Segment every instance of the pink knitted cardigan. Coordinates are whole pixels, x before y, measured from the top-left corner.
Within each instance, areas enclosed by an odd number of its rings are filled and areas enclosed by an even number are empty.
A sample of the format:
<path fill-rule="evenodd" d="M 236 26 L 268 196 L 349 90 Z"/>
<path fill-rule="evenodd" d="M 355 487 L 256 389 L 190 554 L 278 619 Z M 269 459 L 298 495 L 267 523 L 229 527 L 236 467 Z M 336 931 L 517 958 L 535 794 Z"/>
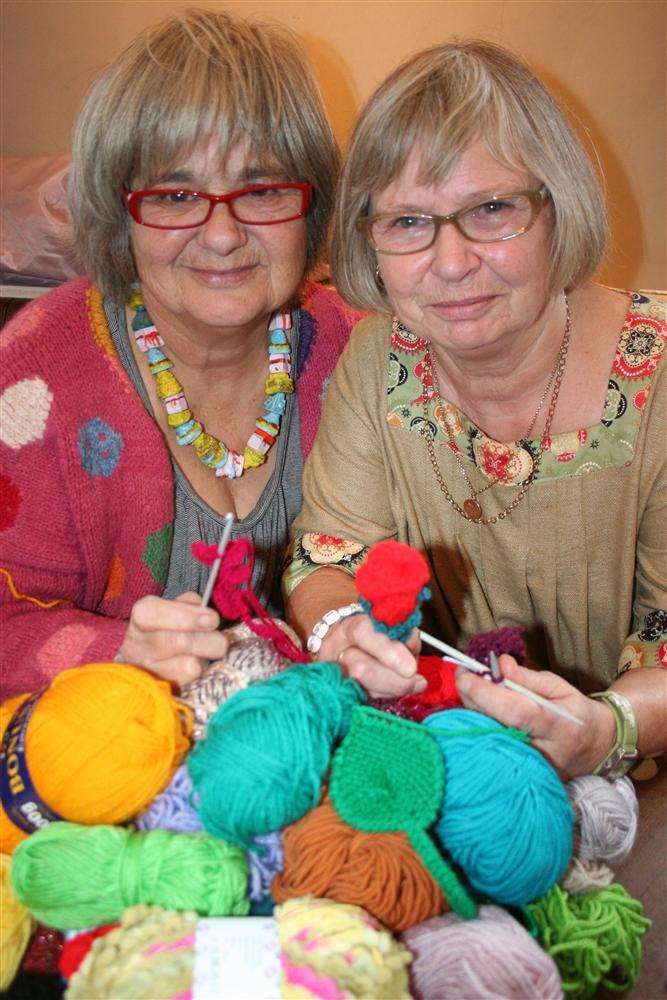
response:
<path fill-rule="evenodd" d="M 0 623 L 2 638 L 2 698 L 43 686 L 62 668 L 113 658 L 122 640 L 132 605 L 142 595 L 161 595 L 168 565 L 173 515 L 173 478 L 169 453 L 157 426 L 146 412 L 116 354 L 104 314 L 101 295 L 85 278 L 67 283 L 23 308 L 3 330 L 0 399 Z M 357 316 L 331 289 L 308 284 L 301 299 L 298 392 L 303 456 L 310 450 L 320 416 L 322 393 Z"/>

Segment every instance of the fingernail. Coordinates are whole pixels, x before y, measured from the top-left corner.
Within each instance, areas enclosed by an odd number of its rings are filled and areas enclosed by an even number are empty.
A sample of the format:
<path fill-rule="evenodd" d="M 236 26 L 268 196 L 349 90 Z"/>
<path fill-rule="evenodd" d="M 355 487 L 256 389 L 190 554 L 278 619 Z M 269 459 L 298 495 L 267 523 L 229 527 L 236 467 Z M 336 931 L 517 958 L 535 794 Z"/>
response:
<path fill-rule="evenodd" d="M 423 693 L 426 689 L 428 685 L 427 680 L 420 676 L 416 679 L 413 690 L 416 694 Z"/>
<path fill-rule="evenodd" d="M 207 612 L 198 616 L 197 621 L 197 625 L 203 627 L 209 627 L 214 626 L 217 622 L 217 616 L 213 613 Z"/>

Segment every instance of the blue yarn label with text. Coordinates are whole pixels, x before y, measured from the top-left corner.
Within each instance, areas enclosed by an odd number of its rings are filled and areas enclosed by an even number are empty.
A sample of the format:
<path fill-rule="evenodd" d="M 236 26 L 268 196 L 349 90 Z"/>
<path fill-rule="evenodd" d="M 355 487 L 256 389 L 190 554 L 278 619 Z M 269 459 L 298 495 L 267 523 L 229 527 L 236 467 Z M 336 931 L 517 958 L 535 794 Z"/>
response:
<path fill-rule="evenodd" d="M 271 917 L 233 917 L 229 918 L 200 918 L 197 924 L 195 940 L 195 960 L 192 993 L 192 1000 L 264 1000 L 268 997 L 281 997 L 281 978 L 280 947 L 276 920 Z"/>
<path fill-rule="evenodd" d="M 28 724 L 41 695 L 42 690 L 29 697 L 14 713 L 4 733 L 0 750 L 0 797 L 5 812 L 11 822 L 27 834 L 31 834 L 51 822 L 62 820 L 64 818 L 52 810 L 41 800 L 35 788 L 28 768 L 25 751 L 25 741 Z"/>

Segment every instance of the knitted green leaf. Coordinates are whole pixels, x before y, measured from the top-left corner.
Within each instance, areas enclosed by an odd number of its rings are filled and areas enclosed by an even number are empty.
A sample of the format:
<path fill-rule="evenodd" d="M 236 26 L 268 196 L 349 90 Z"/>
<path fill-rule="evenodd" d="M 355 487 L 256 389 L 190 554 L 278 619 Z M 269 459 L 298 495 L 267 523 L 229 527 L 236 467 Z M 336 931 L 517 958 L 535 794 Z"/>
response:
<path fill-rule="evenodd" d="M 352 711 L 350 729 L 333 759 L 330 792 L 333 803 L 341 818 L 349 825 L 368 832 L 404 831 L 443 891 L 452 908 L 466 918 L 476 916 L 476 907 L 465 889 L 425 832 L 436 820 L 443 800 L 445 777 L 444 763 L 441 751 L 428 731 L 419 725 L 369 707 L 356 706 Z"/>

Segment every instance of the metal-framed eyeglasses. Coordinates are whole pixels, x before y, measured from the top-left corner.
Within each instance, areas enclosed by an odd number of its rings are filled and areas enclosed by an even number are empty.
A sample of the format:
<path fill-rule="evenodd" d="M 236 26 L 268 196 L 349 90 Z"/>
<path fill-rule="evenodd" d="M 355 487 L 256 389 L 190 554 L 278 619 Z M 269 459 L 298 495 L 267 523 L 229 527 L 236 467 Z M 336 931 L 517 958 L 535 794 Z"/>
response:
<path fill-rule="evenodd" d="M 122 192 L 131 217 L 139 224 L 153 228 L 166 230 L 195 228 L 208 222 L 216 205 L 223 203 L 227 205 L 231 216 L 238 222 L 250 225 L 274 225 L 299 219 L 306 215 L 311 202 L 313 190 L 311 183 L 256 183 L 221 195 L 199 191 L 177 188 L 153 188 Z"/>
<path fill-rule="evenodd" d="M 548 189 L 543 186 L 538 189 L 515 192 L 495 196 L 479 204 L 463 208 L 446 215 L 439 215 L 430 213 L 386 212 L 360 217 L 356 223 L 357 229 L 365 235 L 372 248 L 379 253 L 393 255 L 409 254 L 425 250 L 433 246 L 441 226 L 451 224 L 467 239 L 476 243 L 491 243 L 508 240 L 522 235 L 530 229 L 548 197 Z"/>

